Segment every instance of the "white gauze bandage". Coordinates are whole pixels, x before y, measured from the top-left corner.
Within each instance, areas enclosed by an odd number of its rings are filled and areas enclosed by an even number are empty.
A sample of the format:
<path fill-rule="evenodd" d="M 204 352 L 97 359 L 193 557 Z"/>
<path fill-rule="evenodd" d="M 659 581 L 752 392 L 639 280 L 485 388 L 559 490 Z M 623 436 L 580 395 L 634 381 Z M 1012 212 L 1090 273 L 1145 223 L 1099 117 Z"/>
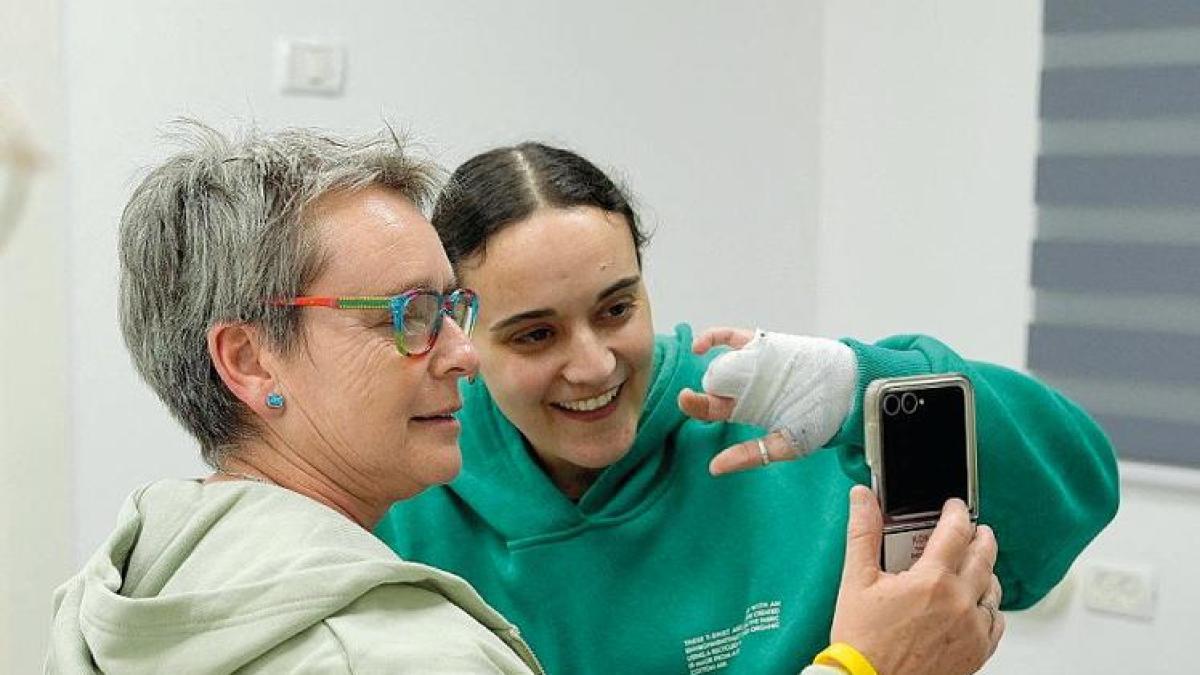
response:
<path fill-rule="evenodd" d="M 775 430 L 784 428 L 790 435 L 797 455 L 803 455 L 823 446 L 835 435 L 851 410 L 858 377 L 856 356 L 850 347 L 831 339 L 759 331 L 743 349 L 729 351 L 719 356 L 708 366 L 701 384 L 707 393 L 732 398 L 737 401 L 730 420 Z"/>

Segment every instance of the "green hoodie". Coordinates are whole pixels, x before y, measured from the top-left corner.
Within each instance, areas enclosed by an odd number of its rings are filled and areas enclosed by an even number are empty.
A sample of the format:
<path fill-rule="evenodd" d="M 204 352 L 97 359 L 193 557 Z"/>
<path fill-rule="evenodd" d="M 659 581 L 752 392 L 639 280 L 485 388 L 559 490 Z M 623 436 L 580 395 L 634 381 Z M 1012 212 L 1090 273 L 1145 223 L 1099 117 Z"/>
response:
<path fill-rule="evenodd" d="M 654 673 L 795 674 L 827 643 L 844 554 L 848 490 L 853 483 L 870 483 L 863 452 L 862 392 L 875 377 L 962 371 L 976 387 L 981 521 L 993 526 L 1001 547 L 996 569 L 1004 588 L 1005 609 L 1031 606 L 1058 582 L 1081 550 L 1114 515 L 1117 504 L 1117 475 L 1112 449 L 1100 429 L 1073 403 L 1027 376 L 993 365 L 966 361 L 929 337 L 899 336 L 872 345 L 846 340 L 857 356 L 860 376 L 855 408 L 828 448 L 801 460 L 716 479 L 707 474 L 708 459 L 730 444 L 760 435 L 763 430 L 734 424 L 700 422 L 683 416 L 675 400 L 682 387 L 697 388 L 710 357 L 692 355 L 690 329 L 681 325 L 674 336 L 657 339 L 650 387 L 634 444 L 626 456 L 604 471 L 577 504 L 564 497 L 537 466 L 521 433 L 499 412 L 482 381 L 464 387 L 463 434 L 464 471 L 456 481 L 394 506 L 375 532 L 400 554 L 462 575 L 522 630 L 551 674 Z M 434 529 L 442 536 L 421 536 Z"/>
<path fill-rule="evenodd" d="M 78 575 L 56 590 L 54 623 L 46 669 L 50 673 L 363 673 L 520 673 L 541 672 L 513 627 L 491 608 L 461 579 L 426 566 L 402 561 L 355 523 L 327 507 L 289 490 L 260 483 L 166 480 L 139 489 L 127 500 L 114 533 Z"/>

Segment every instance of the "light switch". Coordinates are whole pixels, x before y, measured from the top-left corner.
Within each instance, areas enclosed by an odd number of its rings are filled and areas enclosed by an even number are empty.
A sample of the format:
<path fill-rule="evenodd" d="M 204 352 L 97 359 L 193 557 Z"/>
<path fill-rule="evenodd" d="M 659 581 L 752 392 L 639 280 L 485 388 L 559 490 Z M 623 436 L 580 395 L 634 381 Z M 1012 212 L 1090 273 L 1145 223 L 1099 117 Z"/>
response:
<path fill-rule="evenodd" d="M 280 74 L 280 90 L 286 94 L 302 94 L 325 96 L 338 96 L 342 93 L 345 65 L 344 49 L 338 44 L 326 42 L 283 39 L 279 41 L 278 56 L 278 66 Z"/>

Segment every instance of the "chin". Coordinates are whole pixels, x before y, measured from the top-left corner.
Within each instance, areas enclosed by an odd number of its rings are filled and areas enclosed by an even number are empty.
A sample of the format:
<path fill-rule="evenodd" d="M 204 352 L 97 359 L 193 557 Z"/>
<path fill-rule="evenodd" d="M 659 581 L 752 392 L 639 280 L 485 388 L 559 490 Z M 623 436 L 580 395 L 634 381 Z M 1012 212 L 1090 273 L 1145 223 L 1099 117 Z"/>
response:
<path fill-rule="evenodd" d="M 460 458 L 450 461 L 448 460 L 439 462 L 435 465 L 430 466 L 423 473 L 424 483 L 429 487 L 450 483 L 458 476 L 461 471 L 462 462 Z"/>
<path fill-rule="evenodd" d="M 578 466 L 590 469 L 604 469 L 621 460 L 631 450 L 633 443 L 633 434 L 629 433 L 628 438 L 617 444 L 610 443 L 600 447 L 586 445 L 578 446 L 574 448 L 568 461 Z"/>
<path fill-rule="evenodd" d="M 408 463 L 409 470 L 413 472 L 413 479 L 428 487 L 449 483 L 458 476 L 462 468 L 462 459 L 461 452 L 457 443 L 440 443 L 428 445 L 423 448 L 415 448 L 416 452 L 411 452 L 412 461 Z"/>

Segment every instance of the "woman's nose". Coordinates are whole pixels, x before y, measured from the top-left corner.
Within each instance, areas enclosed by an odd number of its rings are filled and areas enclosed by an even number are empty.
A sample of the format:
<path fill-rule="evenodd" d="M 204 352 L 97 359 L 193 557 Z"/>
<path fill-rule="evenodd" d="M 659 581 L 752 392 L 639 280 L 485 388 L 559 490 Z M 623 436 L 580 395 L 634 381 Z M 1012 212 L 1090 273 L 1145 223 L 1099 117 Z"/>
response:
<path fill-rule="evenodd" d="M 445 317 L 442 324 L 434 352 L 435 361 L 434 366 L 436 374 L 443 376 L 462 377 L 470 377 L 477 373 L 479 365 L 478 355 L 470 339 L 459 325 L 451 317 Z"/>
<path fill-rule="evenodd" d="M 588 331 L 576 335 L 571 343 L 567 363 L 563 371 L 564 378 L 570 382 L 588 384 L 605 382 L 611 375 L 616 364 L 615 354 L 595 332 Z"/>

